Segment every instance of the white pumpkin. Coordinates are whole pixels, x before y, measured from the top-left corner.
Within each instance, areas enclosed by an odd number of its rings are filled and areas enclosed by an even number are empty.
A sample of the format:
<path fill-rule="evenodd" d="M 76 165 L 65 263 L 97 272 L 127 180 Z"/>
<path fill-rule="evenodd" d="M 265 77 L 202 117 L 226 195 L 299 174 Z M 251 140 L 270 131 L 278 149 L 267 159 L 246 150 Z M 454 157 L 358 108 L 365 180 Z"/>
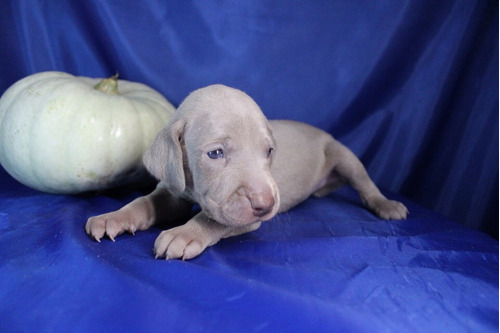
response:
<path fill-rule="evenodd" d="M 136 181 L 146 174 L 142 165 L 142 156 L 157 134 L 169 120 L 175 109 L 161 94 L 143 84 L 120 80 L 115 77 L 105 80 L 74 76 L 61 72 L 42 72 L 24 78 L 13 85 L 4 93 L 0 100 L 0 163 L 10 175 L 25 185 L 45 192 L 70 194 L 93 190 L 100 190 L 130 182 Z"/>

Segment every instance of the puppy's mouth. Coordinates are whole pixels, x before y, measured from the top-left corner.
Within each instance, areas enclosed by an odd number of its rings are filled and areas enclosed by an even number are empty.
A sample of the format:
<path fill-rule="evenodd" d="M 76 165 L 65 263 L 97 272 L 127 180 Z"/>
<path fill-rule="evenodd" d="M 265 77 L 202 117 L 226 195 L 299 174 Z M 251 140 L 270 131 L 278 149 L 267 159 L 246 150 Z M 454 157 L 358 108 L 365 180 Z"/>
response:
<path fill-rule="evenodd" d="M 270 220 L 277 214 L 279 206 L 279 195 L 273 195 L 271 199 L 268 199 L 265 203 L 253 204 L 247 199 L 240 196 L 236 197 L 230 196 L 232 197 L 220 204 L 210 199 L 209 198 L 202 207 L 207 215 L 214 220 L 224 225 L 237 227 Z"/>

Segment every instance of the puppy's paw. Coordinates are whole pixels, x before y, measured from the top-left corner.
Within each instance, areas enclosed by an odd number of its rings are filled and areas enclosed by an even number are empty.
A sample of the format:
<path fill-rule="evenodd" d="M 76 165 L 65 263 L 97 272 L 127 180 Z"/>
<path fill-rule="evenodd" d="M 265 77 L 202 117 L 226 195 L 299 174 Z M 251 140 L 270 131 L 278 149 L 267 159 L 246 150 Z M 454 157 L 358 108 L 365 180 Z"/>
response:
<path fill-rule="evenodd" d="M 145 230 L 152 224 L 151 217 L 146 210 L 137 205 L 130 205 L 124 207 L 120 210 L 88 218 L 85 228 L 86 232 L 90 237 L 99 242 L 106 235 L 113 241 L 117 236 L 127 232 L 134 234 L 138 230 Z"/>
<path fill-rule="evenodd" d="M 188 260 L 193 258 L 202 253 L 205 248 L 215 243 L 210 235 L 204 230 L 199 228 L 193 227 L 193 225 L 186 224 L 184 225 L 163 231 L 158 237 L 155 242 L 154 248 L 155 258 L 176 259 Z"/>
<path fill-rule="evenodd" d="M 369 207 L 377 216 L 383 219 L 388 220 L 399 220 L 406 219 L 409 212 L 406 206 L 400 202 L 392 200 L 389 200 L 385 198 L 378 198 L 369 203 Z"/>

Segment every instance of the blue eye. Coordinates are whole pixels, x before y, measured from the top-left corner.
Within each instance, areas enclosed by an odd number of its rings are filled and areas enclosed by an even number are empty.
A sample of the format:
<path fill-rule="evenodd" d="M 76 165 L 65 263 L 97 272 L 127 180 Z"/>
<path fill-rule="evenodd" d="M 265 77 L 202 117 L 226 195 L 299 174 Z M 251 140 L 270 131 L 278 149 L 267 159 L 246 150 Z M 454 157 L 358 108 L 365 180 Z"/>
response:
<path fill-rule="evenodd" d="M 222 149 L 215 149 L 217 150 L 209 151 L 207 154 L 210 159 L 219 159 L 224 157 L 224 153 Z"/>

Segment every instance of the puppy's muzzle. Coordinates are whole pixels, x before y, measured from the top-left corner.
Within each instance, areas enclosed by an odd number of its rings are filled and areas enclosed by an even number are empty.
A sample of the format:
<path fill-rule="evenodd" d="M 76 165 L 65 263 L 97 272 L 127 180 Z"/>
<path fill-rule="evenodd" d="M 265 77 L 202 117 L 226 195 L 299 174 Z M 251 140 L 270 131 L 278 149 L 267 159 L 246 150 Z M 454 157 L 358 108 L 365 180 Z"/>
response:
<path fill-rule="evenodd" d="M 272 186 L 263 186 L 258 188 L 246 186 L 241 186 L 231 195 L 222 207 L 222 214 L 226 223 L 233 225 L 239 225 L 268 220 L 274 216 L 277 211 L 279 200 L 277 192 L 273 188 Z"/>

